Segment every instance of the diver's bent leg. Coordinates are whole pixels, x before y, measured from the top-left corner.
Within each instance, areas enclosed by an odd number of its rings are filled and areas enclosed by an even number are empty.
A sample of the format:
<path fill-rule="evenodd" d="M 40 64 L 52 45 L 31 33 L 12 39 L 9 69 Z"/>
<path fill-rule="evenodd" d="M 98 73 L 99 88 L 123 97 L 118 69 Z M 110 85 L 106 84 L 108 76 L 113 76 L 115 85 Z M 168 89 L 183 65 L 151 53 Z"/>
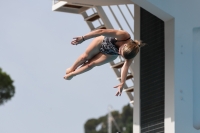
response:
<path fill-rule="evenodd" d="M 78 58 L 75 62 L 70 68 L 66 69 L 66 74 L 68 74 L 76 70 L 77 66 L 78 67 L 87 61 L 87 55 L 86 54 L 82 54 L 82 55 L 78 57 Z"/>
<path fill-rule="evenodd" d="M 65 75 L 64 78 L 64 79 L 69 80 L 70 80 L 75 76 L 88 71 L 92 69 L 94 66 L 93 64 L 86 64 L 88 65 L 83 65 L 85 66 L 81 67 L 75 71 Z"/>
<path fill-rule="evenodd" d="M 99 53 L 100 52 L 99 48 L 100 50 L 100 46 L 102 41 L 104 37 L 98 37 L 94 39 L 87 48 L 85 52 L 78 58 L 70 68 L 66 69 L 66 74 L 70 74 L 68 73 L 75 71 L 79 66 L 83 64 L 88 60 L 89 60 Z"/>
<path fill-rule="evenodd" d="M 70 73 L 64 76 L 64 79 L 69 80 L 73 78 L 75 76 L 81 74 L 90 70 L 96 66 L 99 66 L 107 63 L 111 61 L 112 61 L 117 58 L 117 56 L 109 55 L 105 55 L 101 53 L 100 53 L 95 56 L 95 57 L 88 61 L 88 63 L 86 63 L 81 67 L 73 72 Z"/>

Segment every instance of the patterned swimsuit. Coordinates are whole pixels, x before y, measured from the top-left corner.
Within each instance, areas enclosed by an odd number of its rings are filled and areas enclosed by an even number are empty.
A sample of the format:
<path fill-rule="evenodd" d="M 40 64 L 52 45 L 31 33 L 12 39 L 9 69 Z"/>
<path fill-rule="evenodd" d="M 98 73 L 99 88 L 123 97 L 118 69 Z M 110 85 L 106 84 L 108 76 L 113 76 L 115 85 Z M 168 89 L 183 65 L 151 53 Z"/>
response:
<path fill-rule="evenodd" d="M 104 39 L 102 43 L 101 42 L 100 52 L 104 54 L 115 55 L 121 55 L 119 53 L 119 49 L 117 45 L 116 47 L 116 42 L 125 41 L 129 40 L 131 38 L 129 38 L 125 40 L 117 40 L 113 37 L 104 37 Z"/>
<path fill-rule="evenodd" d="M 114 38 L 112 37 L 104 37 L 104 39 L 102 43 L 101 42 L 100 52 L 104 54 L 115 55 L 119 55 L 119 48 L 114 44 L 118 41 Z"/>

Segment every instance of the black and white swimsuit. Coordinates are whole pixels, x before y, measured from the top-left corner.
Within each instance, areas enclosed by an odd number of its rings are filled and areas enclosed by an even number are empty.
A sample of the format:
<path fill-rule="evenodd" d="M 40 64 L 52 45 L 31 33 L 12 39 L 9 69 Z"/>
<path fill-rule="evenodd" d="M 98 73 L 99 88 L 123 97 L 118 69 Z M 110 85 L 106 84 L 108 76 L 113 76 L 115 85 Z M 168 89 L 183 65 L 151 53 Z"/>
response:
<path fill-rule="evenodd" d="M 116 47 L 116 42 L 122 41 L 126 41 L 130 39 L 131 38 L 129 38 L 125 40 L 117 40 L 113 37 L 104 37 L 104 39 L 102 43 L 101 42 L 100 52 L 104 54 L 115 55 L 119 55 L 119 49 L 117 45 Z"/>

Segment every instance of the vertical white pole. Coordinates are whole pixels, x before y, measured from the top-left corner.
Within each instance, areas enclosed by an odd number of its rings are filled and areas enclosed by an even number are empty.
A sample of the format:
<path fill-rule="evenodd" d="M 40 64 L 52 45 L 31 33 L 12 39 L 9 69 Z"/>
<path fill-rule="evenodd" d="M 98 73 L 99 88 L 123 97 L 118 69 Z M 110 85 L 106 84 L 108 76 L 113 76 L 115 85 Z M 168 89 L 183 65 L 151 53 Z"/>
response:
<path fill-rule="evenodd" d="M 135 58 L 133 63 L 134 67 L 132 68 L 134 72 L 134 104 L 133 121 L 133 133 L 140 133 L 140 52 Z M 136 39 L 140 40 L 140 7 L 136 5 L 134 5 L 134 12 L 135 16 L 134 23 L 134 39 Z"/>
<path fill-rule="evenodd" d="M 174 52 L 174 31 L 174 19 L 168 20 L 170 21 L 165 22 L 165 106 L 165 116 L 164 123 L 165 131 L 163 132 L 168 133 L 175 133 L 175 112 L 175 101 L 174 94 L 175 90 L 174 85 L 174 57 L 175 59 Z"/>
<path fill-rule="evenodd" d="M 107 117 L 108 121 L 108 133 L 112 133 L 112 124 L 110 111 L 108 109 L 108 119 Z"/>
<path fill-rule="evenodd" d="M 200 58 L 199 60 L 200 56 L 200 27 L 196 28 L 194 28 L 193 31 L 193 127 L 198 130 L 200 130 L 200 80 L 199 82 L 200 76 Z"/>

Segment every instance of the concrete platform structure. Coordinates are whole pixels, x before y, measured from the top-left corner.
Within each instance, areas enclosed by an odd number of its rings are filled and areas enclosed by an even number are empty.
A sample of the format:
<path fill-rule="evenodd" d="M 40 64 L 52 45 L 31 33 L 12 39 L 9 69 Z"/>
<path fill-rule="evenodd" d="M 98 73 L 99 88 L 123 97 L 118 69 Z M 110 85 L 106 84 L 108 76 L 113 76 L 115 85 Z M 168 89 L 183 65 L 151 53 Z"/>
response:
<path fill-rule="evenodd" d="M 139 55 L 134 59 L 134 63 L 131 65 L 127 79 L 133 83 L 133 85 L 126 84 L 124 91 L 127 93 L 130 103 L 134 105 L 133 132 L 136 133 L 200 133 L 200 50 L 200 1 L 198 0 L 143 0 L 61 0 L 53 1 L 52 10 L 83 15 L 83 23 L 86 22 L 91 30 L 111 28 L 120 28 L 126 30 L 131 34 L 132 38 L 141 40 L 148 44 L 148 45 L 142 48 Z M 120 68 L 122 67 L 124 60 L 119 56 L 119 62 L 109 62 L 119 81 L 120 81 Z M 92 10 L 92 13 L 88 14 L 88 10 Z M 124 19 L 119 19 L 119 15 Z M 100 25 L 95 25 L 96 21 Z"/>

